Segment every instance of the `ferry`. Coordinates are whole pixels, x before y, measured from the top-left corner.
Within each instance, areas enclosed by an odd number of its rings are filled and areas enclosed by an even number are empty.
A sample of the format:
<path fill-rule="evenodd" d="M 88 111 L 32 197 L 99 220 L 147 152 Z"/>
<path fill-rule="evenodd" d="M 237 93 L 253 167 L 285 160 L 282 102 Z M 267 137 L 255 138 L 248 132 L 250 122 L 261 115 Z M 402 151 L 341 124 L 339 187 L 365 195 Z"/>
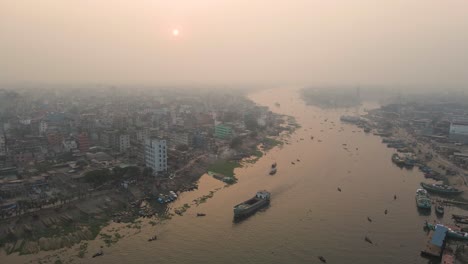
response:
<path fill-rule="evenodd" d="M 239 204 L 234 206 L 233 210 L 234 212 L 234 218 L 237 219 L 248 216 L 254 213 L 263 207 L 268 205 L 270 202 L 270 196 L 271 196 L 270 192 L 269 192 L 265 190 L 261 190 L 263 191 L 258 191 L 255 196 L 250 199 Z"/>

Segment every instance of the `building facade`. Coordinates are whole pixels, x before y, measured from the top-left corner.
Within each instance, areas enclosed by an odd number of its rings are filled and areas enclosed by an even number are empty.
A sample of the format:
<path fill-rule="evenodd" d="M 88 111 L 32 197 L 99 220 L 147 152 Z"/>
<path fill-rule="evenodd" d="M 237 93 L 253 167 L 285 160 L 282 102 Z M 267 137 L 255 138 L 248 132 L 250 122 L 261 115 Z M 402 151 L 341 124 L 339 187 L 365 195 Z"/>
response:
<path fill-rule="evenodd" d="M 123 152 L 129 149 L 130 147 L 130 135 L 126 134 L 121 134 L 119 137 L 119 152 Z"/>
<path fill-rule="evenodd" d="M 2 133 L 0 133 L 0 156 L 2 156 L 6 155 L 6 138 L 4 134 Z"/>
<path fill-rule="evenodd" d="M 85 132 L 81 132 L 77 137 L 79 151 L 83 153 L 89 150 L 90 144 L 89 137 L 87 133 Z"/>
<path fill-rule="evenodd" d="M 214 133 L 215 137 L 223 139 L 230 138 L 232 135 L 232 129 L 229 127 L 225 125 L 221 124 L 215 126 L 215 129 Z"/>
<path fill-rule="evenodd" d="M 453 121 L 450 125 L 450 130 L 449 134 L 451 139 L 460 141 L 464 142 L 468 142 L 468 121 Z"/>
<path fill-rule="evenodd" d="M 167 147 L 166 140 L 159 139 L 155 138 L 146 139 L 145 144 L 145 162 L 146 166 L 152 168 L 154 174 L 161 172 L 167 171 Z"/>

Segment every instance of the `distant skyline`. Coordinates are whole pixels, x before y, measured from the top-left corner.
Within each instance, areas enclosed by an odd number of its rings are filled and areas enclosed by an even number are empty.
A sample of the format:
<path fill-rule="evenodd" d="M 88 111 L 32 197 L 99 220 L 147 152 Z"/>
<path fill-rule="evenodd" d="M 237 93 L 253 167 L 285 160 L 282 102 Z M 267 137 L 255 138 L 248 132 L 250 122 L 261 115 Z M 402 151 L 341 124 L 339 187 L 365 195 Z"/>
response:
<path fill-rule="evenodd" d="M 149 0 L 124 1 L 120 0 L 81 1 L 63 0 L 1 0 L 0 8 L 0 84 L 33 84 L 37 83 L 60 84 L 78 84 L 82 83 L 124 85 L 136 84 L 155 85 L 213 85 L 222 84 L 283 85 L 412 86 L 419 87 L 468 89 L 468 2 L 460 0 L 435 1 L 429 0 L 361 0 L 349 1 L 327 0 L 201 0 L 193 1 L 173 0 L 169 1 Z"/>

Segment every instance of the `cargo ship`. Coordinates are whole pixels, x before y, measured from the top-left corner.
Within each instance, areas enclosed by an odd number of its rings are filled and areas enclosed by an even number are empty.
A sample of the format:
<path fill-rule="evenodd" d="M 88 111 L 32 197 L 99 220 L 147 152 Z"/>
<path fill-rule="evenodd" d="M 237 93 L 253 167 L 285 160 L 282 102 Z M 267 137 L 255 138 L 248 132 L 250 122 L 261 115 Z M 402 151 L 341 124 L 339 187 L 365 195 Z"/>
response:
<path fill-rule="evenodd" d="M 234 215 L 234 219 L 239 219 L 245 217 L 246 217 L 254 213 L 263 207 L 269 204 L 270 200 L 270 195 L 271 195 L 268 191 L 262 190 L 264 191 L 258 191 L 255 196 L 248 200 L 233 207 Z"/>
<path fill-rule="evenodd" d="M 421 186 L 425 189 L 431 192 L 443 194 L 459 194 L 463 192 L 463 191 L 456 188 L 452 186 L 440 184 L 429 184 L 422 182 L 421 181 Z"/>

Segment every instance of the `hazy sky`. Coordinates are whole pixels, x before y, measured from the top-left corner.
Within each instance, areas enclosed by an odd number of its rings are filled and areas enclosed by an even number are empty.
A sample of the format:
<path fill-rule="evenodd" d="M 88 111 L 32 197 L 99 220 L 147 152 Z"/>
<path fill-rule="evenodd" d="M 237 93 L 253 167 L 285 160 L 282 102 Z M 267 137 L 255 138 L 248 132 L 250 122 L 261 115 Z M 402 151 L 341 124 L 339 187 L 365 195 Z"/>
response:
<path fill-rule="evenodd" d="M 468 1 L 464 0 L 319 0 L 107 0 L 0 0 L 0 83 L 27 82 L 73 83 L 82 82 L 111 83 L 183 84 L 188 83 L 206 84 L 219 83 L 337 84 L 360 85 L 376 84 L 397 85 L 432 85 L 465 86 L 468 90 Z M 171 32 L 176 28 L 181 33 L 176 38 Z"/>

